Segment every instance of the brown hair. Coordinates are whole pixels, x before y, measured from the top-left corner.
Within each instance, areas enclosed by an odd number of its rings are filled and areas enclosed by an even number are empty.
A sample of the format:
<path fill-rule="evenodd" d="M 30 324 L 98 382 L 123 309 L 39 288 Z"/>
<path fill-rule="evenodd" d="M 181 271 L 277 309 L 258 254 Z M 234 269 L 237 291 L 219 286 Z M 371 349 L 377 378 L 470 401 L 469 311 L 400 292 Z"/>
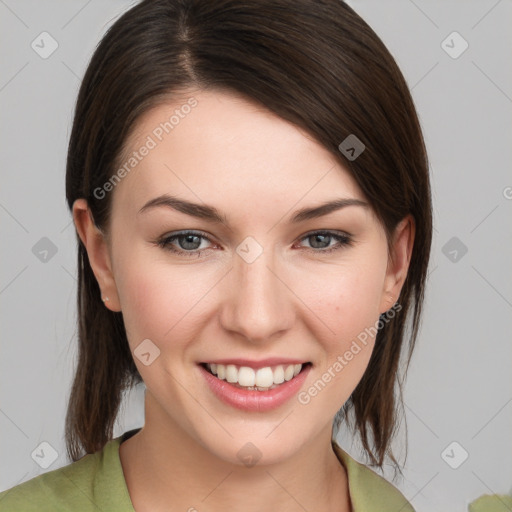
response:
<path fill-rule="evenodd" d="M 432 233 L 432 213 L 427 155 L 417 114 L 404 77 L 383 42 L 355 11 L 340 0 L 144 0 L 123 14 L 109 29 L 94 53 L 80 87 L 69 144 L 66 177 L 66 194 L 70 211 L 76 198 L 86 198 L 97 228 L 108 234 L 112 194 L 100 199 L 93 193 L 113 176 L 129 134 L 141 114 L 189 87 L 238 92 L 306 131 L 333 154 L 352 175 L 384 227 L 389 242 L 397 223 L 410 213 L 415 221 L 415 239 L 408 274 L 398 300 L 402 310 L 378 330 L 374 351 L 361 381 L 333 420 L 336 428 L 353 413 L 355 429 L 372 464 L 382 467 L 386 454 L 398 466 L 389 445 L 397 429 L 398 408 L 402 403 L 402 383 L 398 373 L 407 320 L 411 319 L 411 332 L 407 335 L 408 367 L 419 329 Z M 105 308 L 83 244 L 78 236 L 78 360 L 66 416 L 66 440 L 69 457 L 76 462 L 85 453 L 99 451 L 113 436 L 113 427 L 124 391 L 142 381 L 129 348 L 121 314 Z M 367 147 L 356 159 L 350 159 L 340 152 L 338 145 L 352 133 Z"/>

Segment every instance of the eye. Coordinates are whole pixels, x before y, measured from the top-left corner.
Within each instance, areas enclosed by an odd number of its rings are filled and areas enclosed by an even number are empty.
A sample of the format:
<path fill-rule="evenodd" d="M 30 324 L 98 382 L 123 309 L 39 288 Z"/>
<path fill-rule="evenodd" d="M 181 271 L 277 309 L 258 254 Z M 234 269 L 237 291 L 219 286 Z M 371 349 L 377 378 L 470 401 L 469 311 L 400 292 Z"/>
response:
<path fill-rule="evenodd" d="M 186 256 L 193 256 L 200 257 L 205 248 L 200 249 L 201 244 L 201 240 L 206 240 L 210 242 L 210 240 L 203 232 L 185 231 L 186 232 L 177 233 L 167 237 L 165 237 L 155 242 L 158 246 L 175 253 Z M 173 244 L 176 240 L 179 246 L 178 248 Z"/>
<path fill-rule="evenodd" d="M 330 231 L 317 231 L 306 235 L 300 240 L 306 240 L 310 241 L 312 247 L 305 249 L 317 253 L 328 253 L 339 250 L 347 246 L 351 246 L 353 243 L 351 236 L 347 234 Z M 337 243 L 333 246 L 329 247 L 330 242 L 337 241 Z"/>
<path fill-rule="evenodd" d="M 200 259 L 202 253 L 209 248 L 201 247 L 202 240 L 212 243 L 209 237 L 204 232 L 184 231 L 164 237 L 154 242 L 158 246 L 171 252 L 188 257 L 195 256 Z M 300 239 L 310 241 L 311 247 L 305 247 L 305 250 L 316 253 L 328 253 L 339 250 L 347 246 L 351 246 L 354 242 L 349 234 L 323 230 L 310 233 Z M 333 241 L 338 242 L 334 245 L 330 245 Z"/>

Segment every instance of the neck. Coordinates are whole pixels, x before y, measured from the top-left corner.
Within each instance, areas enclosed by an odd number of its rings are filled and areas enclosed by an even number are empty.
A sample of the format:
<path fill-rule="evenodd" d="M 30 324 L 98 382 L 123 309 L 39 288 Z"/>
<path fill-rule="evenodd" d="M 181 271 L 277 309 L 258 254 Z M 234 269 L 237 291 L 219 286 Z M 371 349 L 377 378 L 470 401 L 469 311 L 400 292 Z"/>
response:
<path fill-rule="evenodd" d="M 120 458 L 131 499 L 136 512 L 183 511 L 191 512 L 237 510 L 252 512 L 274 509 L 284 512 L 301 512 L 313 510 L 351 512 L 346 472 L 333 450 L 331 444 L 331 429 L 327 428 L 311 442 L 302 446 L 287 459 L 275 464 L 246 466 L 231 463 L 219 458 L 167 417 L 162 419 L 148 410 L 146 397 L 146 424 L 140 431 L 120 445 Z"/>

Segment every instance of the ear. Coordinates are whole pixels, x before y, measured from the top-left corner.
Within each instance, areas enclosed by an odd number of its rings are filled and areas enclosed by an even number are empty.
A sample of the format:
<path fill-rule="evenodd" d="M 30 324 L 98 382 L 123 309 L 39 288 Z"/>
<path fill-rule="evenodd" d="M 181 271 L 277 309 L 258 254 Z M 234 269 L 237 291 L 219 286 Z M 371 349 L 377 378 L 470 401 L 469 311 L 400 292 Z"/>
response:
<path fill-rule="evenodd" d="M 90 265 L 95 276 L 101 291 L 101 298 L 108 297 L 108 301 L 104 301 L 105 306 L 109 309 L 116 312 L 121 311 L 121 309 L 114 278 L 112 271 L 112 264 L 109 249 L 105 235 L 98 228 L 95 224 L 87 203 L 86 199 L 77 199 L 73 204 L 73 217 L 76 229 L 80 238 L 86 249 Z"/>
<path fill-rule="evenodd" d="M 380 311 L 381 314 L 389 310 L 397 301 L 406 278 L 409 267 L 414 242 L 415 232 L 415 225 L 413 217 L 409 213 L 397 226 L 393 234 L 388 263 L 381 300 Z"/>

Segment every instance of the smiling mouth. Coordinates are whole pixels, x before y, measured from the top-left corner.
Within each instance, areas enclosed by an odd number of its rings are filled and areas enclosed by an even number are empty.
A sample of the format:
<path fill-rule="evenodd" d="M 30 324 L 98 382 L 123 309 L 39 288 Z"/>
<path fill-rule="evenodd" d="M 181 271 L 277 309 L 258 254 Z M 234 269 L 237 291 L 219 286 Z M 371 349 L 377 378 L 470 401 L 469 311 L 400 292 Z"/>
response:
<path fill-rule="evenodd" d="M 249 390 L 265 391 L 273 389 L 284 383 L 293 379 L 307 367 L 312 365 L 311 361 L 300 364 L 286 364 L 263 367 L 258 369 L 254 369 L 247 366 L 241 366 L 230 364 L 201 363 L 201 366 L 217 378 L 225 381 L 239 388 Z"/>

